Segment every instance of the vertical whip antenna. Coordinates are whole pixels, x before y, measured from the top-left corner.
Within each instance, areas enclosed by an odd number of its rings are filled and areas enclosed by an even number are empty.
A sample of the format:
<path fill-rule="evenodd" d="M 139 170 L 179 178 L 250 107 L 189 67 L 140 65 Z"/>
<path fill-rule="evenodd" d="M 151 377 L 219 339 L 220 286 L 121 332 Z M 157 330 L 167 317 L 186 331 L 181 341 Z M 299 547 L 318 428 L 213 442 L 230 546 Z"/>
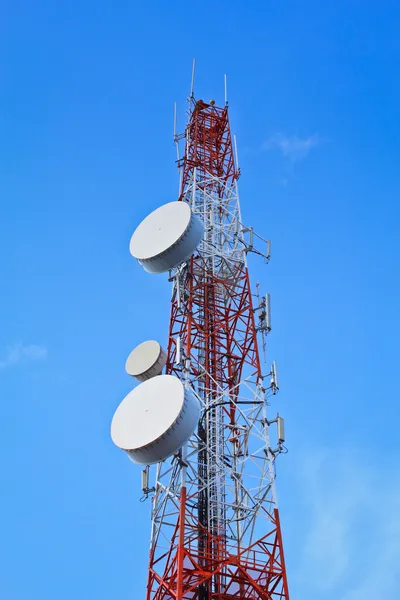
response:
<path fill-rule="evenodd" d="M 234 141 L 235 157 L 236 169 L 239 170 L 239 160 L 237 146 L 236 135 L 233 136 Z"/>
<path fill-rule="evenodd" d="M 177 106 L 175 101 L 174 104 L 174 131 L 173 138 L 176 143 L 177 140 Z"/>
<path fill-rule="evenodd" d="M 174 104 L 174 136 L 173 138 L 175 143 L 177 159 L 177 164 L 179 172 L 180 177 L 179 180 L 178 195 L 180 194 L 181 188 L 182 172 L 182 168 L 180 164 L 180 156 L 179 141 L 179 137 L 177 133 L 177 105 L 175 101 Z"/>
<path fill-rule="evenodd" d="M 193 98 L 194 96 L 194 91 L 195 77 L 196 59 L 196 58 L 193 59 L 192 68 L 191 86 L 190 93 L 190 98 Z"/>

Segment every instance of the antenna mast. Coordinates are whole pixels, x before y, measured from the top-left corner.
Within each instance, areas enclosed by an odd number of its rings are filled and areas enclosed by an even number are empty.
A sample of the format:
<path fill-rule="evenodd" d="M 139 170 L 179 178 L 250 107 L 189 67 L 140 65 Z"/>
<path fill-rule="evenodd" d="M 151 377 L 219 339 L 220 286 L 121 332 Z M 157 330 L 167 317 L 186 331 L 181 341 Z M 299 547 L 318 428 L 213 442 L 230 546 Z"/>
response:
<path fill-rule="evenodd" d="M 148 271 L 160 272 L 170 260 L 170 279 L 173 289 L 167 351 L 154 347 L 150 364 L 130 365 L 130 373 L 137 377 L 169 377 L 183 384 L 184 393 L 176 388 L 187 403 L 189 417 L 180 413 L 187 427 L 165 423 L 165 431 L 159 439 L 166 457 L 144 472 L 142 485 L 144 494 L 152 497 L 152 519 L 149 568 L 146 600 L 289 600 L 280 521 L 275 489 L 275 461 L 284 449 L 283 418 L 267 419 L 268 400 L 278 391 L 276 362 L 267 376 L 261 369 L 257 335 L 267 335 L 270 329 L 269 293 L 254 308 L 247 264 L 247 254 L 252 251 L 268 260 L 270 244 L 242 224 L 239 204 L 237 150 L 235 159 L 229 121 L 225 79 L 225 105 L 221 107 L 194 98 L 195 60 L 192 71 L 189 119 L 184 136 L 178 136 L 174 127 L 174 141 L 185 139 L 183 157 L 179 162 L 181 181 L 178 202 L 190 208 L 190 221 L 180 238 L 144 259 L 143 241 L 139 231 L 157 212 L 152 213 L 138 228 L 132 239 L 131 252 Z M 133 462 L 138 462 L 138 449 L 129 450 Z M 265 254 L 255 246 L 260 240 L 267 245 Z M 160 450 L 149 452 L 146 447 L 140 452 L 156 457 Z M 172 402 L 174 392 L 172 382 L 167 391 Z M 180 211 L 174 209 L 173 222 L 177 223 Z M 179 253 L 189 237 L 192 245 Z M 171 437 L 178 440 L 173 448 L 169 446 Z M 152 383 L 146 380 L 137 389 Z M 184 434 L 190 438 L 182 445 Z"/>

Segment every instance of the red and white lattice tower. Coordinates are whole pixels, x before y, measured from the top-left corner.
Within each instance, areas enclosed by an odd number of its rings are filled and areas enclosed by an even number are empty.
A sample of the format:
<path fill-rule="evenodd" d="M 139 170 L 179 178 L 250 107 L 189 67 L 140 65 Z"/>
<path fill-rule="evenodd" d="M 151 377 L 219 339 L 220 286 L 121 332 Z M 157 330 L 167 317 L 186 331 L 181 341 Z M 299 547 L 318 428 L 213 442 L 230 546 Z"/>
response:
<path fill-rule="evenodd" d="M 143 381 L 124 402 L 112 434 L 114 441 L 128 452 L 134 462 L 157 464 L 151 478 L 147 466 L 143 473 L 143 490 L 152 500 L 152 520 L 149 567 L 146 600 L 289 600 L 280 522 L 275 489 L 275 460 L 284 447 L 283 421 L 278 415 L 272 418 L 267 413 L 270 399 L 278 390 L 276 364 L 262 371 L 258 345 L 259 335 L 265 350 L 265 336 L 270 329 L 269 293 L 261 298 L 251 293 L 246 256 L 250 251 L 269 259 L 271 244 L 242 224 L 238 191 L 239 168 L 234 155 L 227 103 L 221 108 L 194 98 L 192 82 L 186 130 L 182 135 L 175 135 L 180 175 L 179 201 L 188 205 L 190 209 L 177 203 L 175 207 L 195 215 L 199 243 L 193 253 L 169 272 L 173 287 L 167 352 L 163 352 L 156 342 L 147 342 L 134 351 L 142 357 L 128 371 Z M 130 429 L 140 422 L 148 423 L 153 409 L 152 423 L 157 420 L 170 385 L 186 390 L 190 401 L 178 418 L 170 415 L 169 430 L 150 423 L 148 435 L 139 425 L 132 443 Z M 166 270 L 162 252 L 155 257 L 161 265 L 152 266 L 145 250 L 148 237 L 144 231 L 132 252 L 148 270 Z M 191 419 L 192 429 L 181 434 L 178 427 Z M 158 217 L 155 238 L 162 236 L 163 219 Z M 148 410 L 141 409 L 151 398 L 154 404 Z M 179 144 L 184 142 L 184 156 L 179 158 Z M 271 423 L 276 441 L 272 444 L 269 433 Z M 168 248 L 169 254 L 177 251 L 175 243 Z M 168 458 L 157 463 L 163 451 Z M 165 365 L 165 376 L 159 374 Z"/>
<path fill-rule="evenodd" d="M 277 391 L 276 364 L 264 375 L 261 368 L 257 334 L 269 331 L 269 295 L 254 305 L 247 265 L 247 252 L 255 250 L 253 231 L 242 224 L 238 190 L 239 169 L 234 154 L 226 101 L 224 108 L 195 99 L 192 91 L 189 101 L 189 118 L 185 133 L 174 140 L 184 142 L 184 157 L 177 162 L 181 175 L 179 200 L 188 204 L 204 223 L 204 239 L 189 260 L 172 272 L 173 289 L 169 330 L 166 373 L 177 376 L 194 390 L 202 405 L 202 412 L 196 433 L 174 458 L 157 464 L 152 503 L 152 523 L 147 600 L 229 600 L 233 599 L 264 600 L 289 599 L 280 522 L 275 489 L 275 458 L 283 448 L 283 421 L 278 417 L 268 420 L 268 397 Z M 268 427 L 272 422 L 278 425 L 278 442 L 271 447 Z M 269 242 L 264 255 L 269 258 Z"/>

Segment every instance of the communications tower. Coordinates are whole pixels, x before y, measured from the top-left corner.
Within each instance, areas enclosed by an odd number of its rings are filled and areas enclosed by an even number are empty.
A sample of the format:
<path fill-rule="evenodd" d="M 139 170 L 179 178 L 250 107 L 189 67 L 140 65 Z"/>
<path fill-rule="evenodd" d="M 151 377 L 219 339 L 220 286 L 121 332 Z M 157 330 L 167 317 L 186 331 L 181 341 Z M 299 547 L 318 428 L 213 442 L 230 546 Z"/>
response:
<path fill-rule="evenodd" d="M 144 495 L 152 500 L 150 556 L 146 600 L 289 600 L 280 522 L 275 489 L 275 463 L 278 455 L 285 451 L 283 419 L 278 415 L 269 415 L 270 401 L 278 390 L 276 363 L 264 368 L 261 361 L 258 340 L 265 352 L 265 338 L 271 328 L 270 296 L 252 293 L 246 258 L 253 252 L 268 262 L 271 244 L 242 223 L 238 192 L 239 166 L 230 129 L 226 96 L 223 107 L 195 98 L 193 90 L 193 72 L 186 129 L 180 136 L 175 131 L 180 179 L 179 197 L 150 214 L 138 227 L 131 239 L 131 254 L 151 273 L 169 272 L 172 294 L 168 340 L 165 351 L 157 341 L 145 341 L 131 353 L 126 366 L 128 372 L 140 382 L 118 407 L 112 423 L 112 440 L 136 462 L 143 465 L 142 484 Z"/>

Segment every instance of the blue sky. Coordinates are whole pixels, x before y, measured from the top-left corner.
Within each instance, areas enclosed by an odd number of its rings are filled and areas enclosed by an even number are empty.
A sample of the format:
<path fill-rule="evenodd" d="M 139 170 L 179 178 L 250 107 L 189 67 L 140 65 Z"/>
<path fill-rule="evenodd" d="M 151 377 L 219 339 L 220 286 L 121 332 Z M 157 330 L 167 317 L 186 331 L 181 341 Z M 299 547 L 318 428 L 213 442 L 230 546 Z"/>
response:
<path fill-rule="evenodd" d="M 133 385 L 124 371 L 125 357 L 138 342 L 154 337 L 166 343 L 170 292 L 166 277 L 148 276 L 128 254 L 129 237 L 140 220 L 155 207 L 176 198 L 178 180 L 172 136 L 173 101 L 177 101 L 182 129 L 192 58 L 198 58 L 196 96 L 223 102 L 223 74 L 227 72 L 232 128 L 237 135 L 242 173 L 240 184 L 243 220 L 272 240 L 273 257 L 268 268 L 255 258 L 250 263 L 252 281 L 272 295 L 273 327 L 268 354 L 278 361 L 281 391 L 274 406 L 286 420 L 288 454 L 279 461 L 278 487 L 289 581 L 293 600 L 396 600 L 400 583 L 399 365 L 399 207 L 400 5 L 394 1 L 274 1 L 194 3 L 182 2 L 40 1 L 32 3 L 17 0 L 2 3 L 0 23 L 0 118 L 1 279 L 0 378 L 2 430 L 1 475 L 0 597 L 9 600 L 96 600 L 144 598 L 149 536 L 149 504 L 140 503 L 140 472 L 112 444 L 108 432 L 114 409 Z"/>

